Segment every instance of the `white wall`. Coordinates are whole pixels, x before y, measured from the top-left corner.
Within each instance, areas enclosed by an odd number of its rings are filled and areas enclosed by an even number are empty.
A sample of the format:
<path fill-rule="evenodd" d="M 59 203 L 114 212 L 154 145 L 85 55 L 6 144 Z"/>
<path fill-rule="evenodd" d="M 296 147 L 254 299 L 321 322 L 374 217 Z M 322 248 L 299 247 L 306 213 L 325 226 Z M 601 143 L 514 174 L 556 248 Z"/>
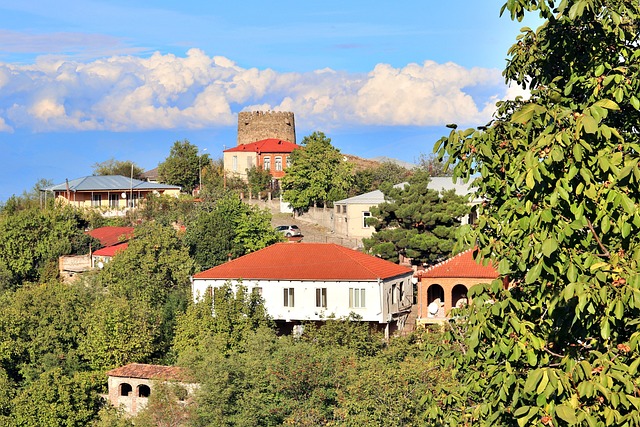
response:
<path fill-rule="evenodd" d="M 389 292 L 392 283 L 403 281 L 408 284 L 408 289 L 411 289 L 410 274 L 386 283 L 376 281 L 372 282 L 296 281 L 265 281 L 247 280 L 242 282 L 251 293 L 254 287 L 261 287 L 266 310 L 271 317 L 275 320 L 293 321 L 310 320 L 322 320 L 333 314 L 336 318 L 345 317 L 353 312 L 361 316 L 363 321 L 373 321 L 386 324 L 390 306 L 383 307 L 383 302 L 389 299 L 381 292 Z M 195 300 L 204 295 L 208 287 L 216 288 L 224 285 L 226 280 L 194 279 L 192 281 L 192 289 Z M 349 308 L 349 288 L 365 289 L 365 308 Z M 316 307 L 316 288 L 327 288 L 327 309 Z M 294 307 L 288 307 L 284 306 L 284 288 L 294 288 Z"/>

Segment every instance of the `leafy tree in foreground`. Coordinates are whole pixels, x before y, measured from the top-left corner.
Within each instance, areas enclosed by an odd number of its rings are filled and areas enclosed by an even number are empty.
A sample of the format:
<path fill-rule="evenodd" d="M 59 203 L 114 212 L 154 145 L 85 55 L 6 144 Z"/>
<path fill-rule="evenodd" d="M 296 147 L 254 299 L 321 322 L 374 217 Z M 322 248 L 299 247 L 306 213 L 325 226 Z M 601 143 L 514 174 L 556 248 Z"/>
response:
<path fill-rule="evenodd" d="M 261 192 L 269 189 L 272 181 L 272 176 L 270 172 L 260 167 L 254 165 L 249 169 L 247 169 L 247 176 L 249 189 L 251 190 L 254 195 L 257 195 Z"/>
<path fill-rule="evenodd" d="M 519 21 L 527 11 L 537 11 L 546 22 L 535 31 L 525 28 L 512 49 L 504 76 L 531 90 L 531 98 L 499 103 L 493 122 L 481 130 L 454 131 L 440 142 L 439 155 L 448 154 L 456 165 L 454 176 L 468 179 L 479 174 L 474 183 L 487 205 L 480 208 L 477 228 L 465 237 L 468 244 L 478 244 L 478 258 L 490 258 L 499 266 L 500 278 L 489 287 L 471 290 L 474 304 L 468 321 L 469 337 L 462 348 L 465 353 L 458 368 L 466 385 L 455 390 L 466 392 L 451 407 L 464 412 L 450 411 L 445 418 L 452 425 L 546 425 L 632 426 L 640 424 L 640 347 L 640 208 L 640 151 L 638 127 L 640 120 L 640 4 L 634 0 L 510 0 L 503 8 Z M 509 281 L 509 290 L 503 289 L 502 280 Z M 442 420 L 435 410 L 429 415 Z"/>
<path fill-rule="evenodd" d="M 292 165 L 286 169 L 286 174 L 281 180 L 281 185 L 284 192 L 282 197 L 296 209 L 304 209 L 310 206 L 320 204 L 325 205 L 345 197 L 354 177 L 351 172 L 353 165 L 345 161 L 340 151 L 331 145 L 331 139 L 321 132 L 315 132 L 303 138 L 302 148 L 293 151 L 291 155 Z"/>
<path fill-rule="evenodd" d="M 375 227 L 376 231 L 371 238 L 363 239 L 365 249 L 371 253 L 391 261 L 398 262 L 398 255 L 410 258 L 416 262 L 431 264 L 449 255 L 456 240 L 456 234 L 460 224 L 459 218 L 470 212 L 464 197 L 456 195 L 453 190 L 442 193 L 428 188 L 429 176 L 428 171 L 422 169 L 416 171 L 404 188 L 397 188 L 388 184 L 383 186 L 382 190 L 387 201 L 371 209 L 372 217 L 368 222 Z"/>
<path fill-rule="evenodd" d="M 139 179 L 144 170 L 133 162 L 128 160 L 123 161 L 112 159 L 97 163 L 92 166 L 94 175 L 119 175 L 127 177 L 131 177 L 135 179 Z"/>

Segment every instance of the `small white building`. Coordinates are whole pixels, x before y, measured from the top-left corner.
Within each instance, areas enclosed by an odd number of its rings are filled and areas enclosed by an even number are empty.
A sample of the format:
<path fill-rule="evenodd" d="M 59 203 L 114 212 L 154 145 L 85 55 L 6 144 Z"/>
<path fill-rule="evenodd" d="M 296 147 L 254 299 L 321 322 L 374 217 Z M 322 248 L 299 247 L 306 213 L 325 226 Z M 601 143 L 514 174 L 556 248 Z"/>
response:
<path fill-rule="evenodd" d="M 325 321 L 328 317 L 343 318 L 355 312 L 362 320 L 384 328 L 387 335 L 397 330 L 402 330 L 413 303 L 412 269 L 385 260 L 334 244 L 318 243 L 278 243 L 271 246 L 194 275 L 192 279 L 192 291 L 195 300 L 228 282 L 235 284 L 242 283 L 251 292 L 258 292 L 262 297 L 268 314 L 279 324 L 296 325 L 303 321 Z"/>

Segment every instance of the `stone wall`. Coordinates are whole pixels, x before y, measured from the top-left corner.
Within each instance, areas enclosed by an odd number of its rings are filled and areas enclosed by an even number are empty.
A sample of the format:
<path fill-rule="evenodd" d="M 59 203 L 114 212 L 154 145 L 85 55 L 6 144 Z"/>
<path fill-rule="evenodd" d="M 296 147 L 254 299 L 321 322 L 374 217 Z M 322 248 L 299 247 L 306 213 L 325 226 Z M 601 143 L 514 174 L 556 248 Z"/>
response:
<path fill-rule="evenodd" d="M 238 113 L 238 145 L 248 144 L 265 139 L 273 138 L 296 143 L 294 112 L 256 111 L 254 112 L 242 112 Z"/>

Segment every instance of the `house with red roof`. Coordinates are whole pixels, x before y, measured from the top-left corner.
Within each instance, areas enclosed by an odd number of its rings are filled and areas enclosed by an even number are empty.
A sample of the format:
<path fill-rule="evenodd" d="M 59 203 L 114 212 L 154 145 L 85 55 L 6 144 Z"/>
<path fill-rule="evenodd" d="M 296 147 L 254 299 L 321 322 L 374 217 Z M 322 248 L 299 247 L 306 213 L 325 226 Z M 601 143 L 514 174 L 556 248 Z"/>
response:
<path fill-rule="evenodd" d="M 417 302 L 415 308 L 417 312 L 417 324 L 438 323 L 447 320 L 450 310 L 455 307 L 460 307 L 468 304 L 467 295 L 469 288 L 478 284 L 490 283 L 499 276 L 495 267 L 491 264 L 485 265 L 476 262 L 473 256 L 473 249 L 469 249 L 449 259 L 417 273 Z"/>
<path fill-rule="evenodd" d="M 108 371 L 108 400 L 115 408 L 122 408 L 128 415 L 135 415 L 146 407 L 149 398 L 153 391 L 154 385 L 159 382 L 172 383 L 184 391 L 181 395 L 184 403 L 194 393 L 198 386 L 186 369 L 181 367 L 133 363 Z"/>
<path fill-rule="evenodd" d="M 235 147 L 223 151 L 223 158 L 225 173 L 233 176 L 234 175 L 239 177 L 246 181 L 247 179 L 247 171 L 255 166 L 259 167 L 270 172 L 274 180 L 278 180 L 284 176 L 291 163 L 290 156 L 293 151 L 300 147 L 296 144 L 291 142 L 273 138 L 270 138 L 246 144 L 241 144 Z"/>
<path fill-rule="evenodd" d="M 91 253 L 91 268 L 103 268 L 105 264 L 109 262 L 116 253 L 125 250 L 128 246 L 127 241 L 133 237 L 134 231 L 134 227 L 126 227 L 107 226 L 94 229 L 86 233 L 98 240 L 101 244 L 102 248 L 96 250 Z"/>
<path fill-rule="evenodd" d="M 413 302 L 412 269 L 335 244 L 323 243 L 302 243 L 278 243 L 199 273 L 192 277 L 192 292 L 195 300 L 228 282 L 234 285 L 241 283 L 251 292 L 257 292 L 262 296 L 267 313 L 273 318 L 281 329 L 286 330 L 305 321 L 323 321 L 331 316 L 338 318 L 346 317 L 353 313 L 357 314 L 361 319 L 385 330 L 386 335 L 403 330 Z"/>

